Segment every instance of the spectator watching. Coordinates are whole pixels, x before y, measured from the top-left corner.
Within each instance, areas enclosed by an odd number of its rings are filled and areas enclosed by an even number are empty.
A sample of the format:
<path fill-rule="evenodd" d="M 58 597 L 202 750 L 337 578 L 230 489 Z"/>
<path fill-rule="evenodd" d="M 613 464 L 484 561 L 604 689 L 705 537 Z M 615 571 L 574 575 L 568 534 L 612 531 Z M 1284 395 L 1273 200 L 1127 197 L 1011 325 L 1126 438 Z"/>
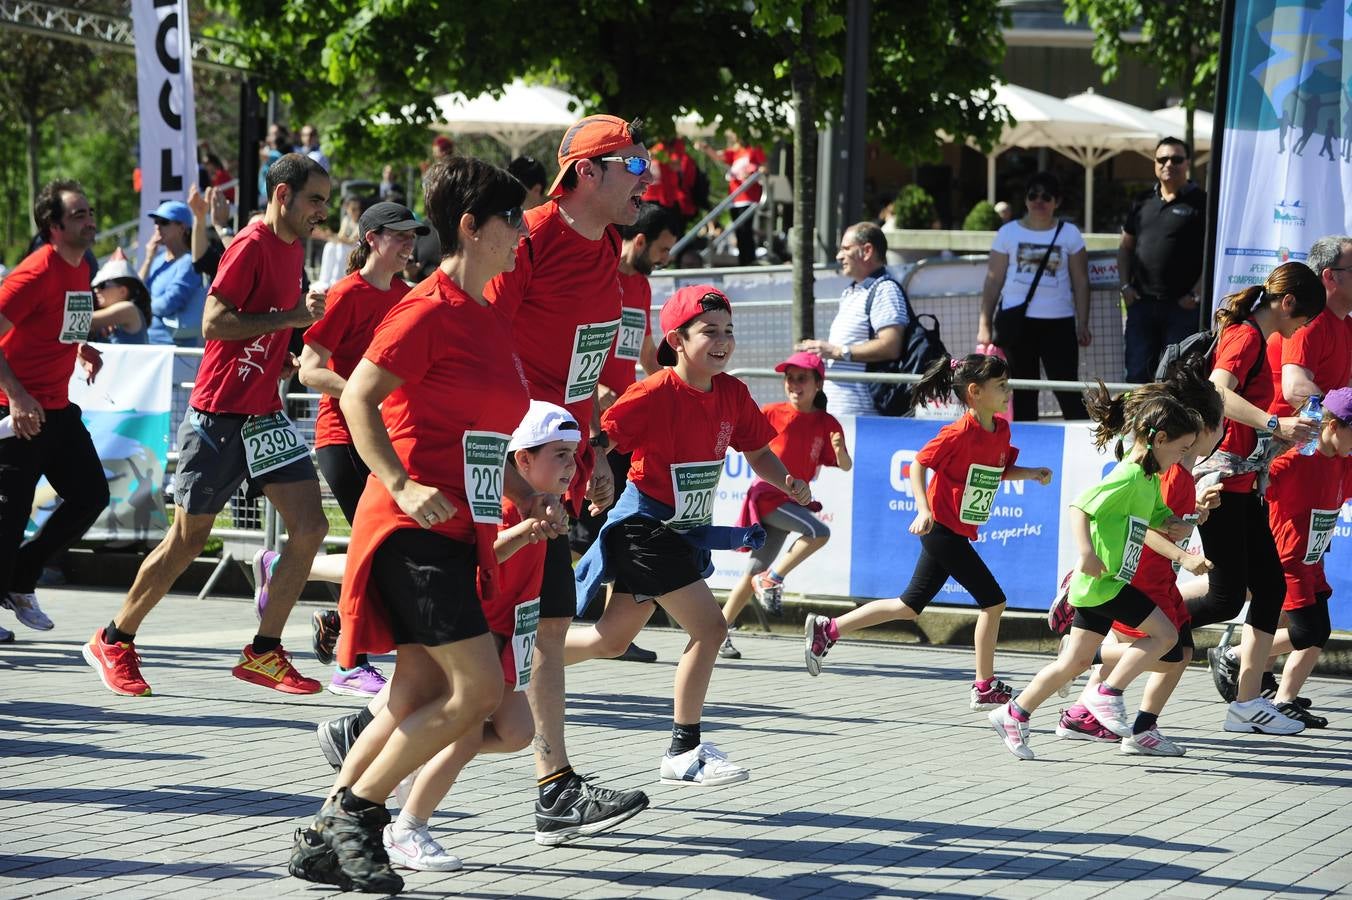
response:
<path fill-rule="evenodd" d="M 189 242 L 194 217 L 188 205 L 180 201 L 165 201 L 150 216 L 154 224 L 154 232 L 147 245 L 145 259 L 140 268 L 140 276 L 150 292 L 152 317 L 147 339 L 153 344 L 171 344 L 183 347 L 202 347 L 201 326 L 206 290 L 200 274 L 194 266 Z"/>

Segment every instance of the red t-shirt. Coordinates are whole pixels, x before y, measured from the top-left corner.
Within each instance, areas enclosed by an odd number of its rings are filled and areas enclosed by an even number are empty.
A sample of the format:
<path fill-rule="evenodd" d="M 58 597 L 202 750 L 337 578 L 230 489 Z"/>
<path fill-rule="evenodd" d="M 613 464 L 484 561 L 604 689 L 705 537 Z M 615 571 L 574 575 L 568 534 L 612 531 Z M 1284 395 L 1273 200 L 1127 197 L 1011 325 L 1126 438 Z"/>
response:
<path fill-rule="evenodd" d="M 495 634 L 510 638 L 515 626 L 515 608 L 519 603 L 538 598 L 541 592 L 546 551 L 544 541 L 526 544 L 505 560 L 499 563 L 498 590 L 493 600 L 484 602 L 483 607 L 489 629 Z M 520 524 L 523 519 L 521 512 L 510 500 L 504 498 L 500 532 Z"/>
<path fill-rule="evenodd" d="M 521 369 L 512 346 L 510 328 L 499 307 L 478 304 L 439 270 L 406 294 L 377 326 L 364 357 L 404 381 L 382 404 L 382 417 L 396 453 L 414 481 L 440 489 L 457 508 L 447 536 L 470 542 L 474 537 L 470 507 L 466 497 L 466 460 L 462 441 L 467 431 L 488 432 L 508 439 L 527 411 L 528 397 Z"/>
<path fill-rule="evenodd" d="M 207 340 L 189 404 L 204 412 L 258 415 L 282 410 L 278 381 L 287 358 L 291 329 L 285 328 L 245 340 Z M 304 245 L 299 239 L 288 244 L 280 239 L 261 219 L 244 227 L 225 251 L 209 293 L 243 314 L 290 311 L 300 303 Z"/>
<path fill-rule="evenodd" d="M 678 209 L 683 216 L 692 216 L 695 212 L 693 189 L 696 178 L 696 165 L 687 152 L 683 140 L 677 139 L 668 146 L 660 141 L 651 148 L 654 173 L 657 180 L 646 189 L 642 199 L 667 207 Z"/>
<path fill-rule="evenodd" d="M 642 347 L 651 333 L 651 287 L 647 277 L 639 273 L 627 274 L 617 271 L 622 303 L 622 321 L 610 354 L 600 376 L 600 383 L 618 395 L 637 380 L 636 367 L 640 360 Z"/>
<path fill-rule="evenodd" d="M 1334 526 L 1339 519 L 1342 506 L 1352 495 L 1352 460 L 1342 457 L 1326 457 L 1320 452 L 1305 457 L 1294 448 L 1272 461 L 1267 496 L 1270 525 L 1287 580 L 1288 589 L 1285 608 L 1299 608 L 1314 603 L 1314 584 L 1322 581 L 1323 555 L 1314 563 L 1306 563 L 1312 530 L 1321 526 L 1326 529 Z M 1332 517 L 1313 515 L 1315 509 L 1333 513 Z"/>
<path fill-rule="evenodd" d="M 840 423 L 827 412 L 816 410 L 804 413 L 797 411 L 791 403 L 786 401 L 764 405 L 762 412 L 778 433 L 769 445 L 793 477 L 808 481 L 815 480 L 822 466 L 836 466 L 838 462 L 831 441 L 831 434 L 843 433 Z"/>
<path fill-rule="evenodd" d="M 934 471 L 927 487 L 927 497 L 935 521 L 959 535 L 975 540 L 977 536 L 977 524 L 960 520 L 959 512 L 970 480 L 975 484 L 973 490 L 983 490 L 979 485 L 983 475 L 974 466 L 1005 471 L 1015 464 L 1019 450 L 1010 445 L 1010 425 L 1003 419 L 996 417 L 994 431 L 986 432 L 974 415 L 965 412 L 958 420 L 946 426 L 918 452 L 914 461 Z M 984 504 L 989 512 L 991 502 Z"/>
<path fill-rule="evenodd" d="M 1274 385 L 1265 367 L 1250 379 L 1249 374 L 1258 360 L 1266 351 L 1260 330 L 1247 324 L 1237 324 L 1224 329 L 1217 349 L 1213 369 L 1226 371 L 1235 377 L 1239 394 L 1257 408 L 1267 410 L 1273 401 Z M 1257 436 L 1253 427 L 1226 418 L 1220 450 L 1246 456 L 1256 448 Z M 1248 494 L 1252 489 L 1258 473 L 1248 473 L 1223 480 L 1223 491 Z"/>
<path fill-rule="evenodd" d="M 735 192 L 752 173 L 766 164 L 765 152 L 758 146 L 723 149 L 720 155 L 724 163 L 729 165 L 728 180 L 729 194 Z M 757 182 L 733 200 L 733 206 L 748 205 L 759 201 L 763 194 L 762 180 Z"/>
<path fill-rule="evenodd" d="M 646 496 L 672 507 L 675 501 L 671 467 L 675 463 L 722 461 L 729 446 L 742 452 L 765 448 L 776 436 L 775 430 L 755 403 L 744 383 L 724 373 L 714 375 L 711 392 L 700 391 L 686 383 L 671 369 L 666 369 L 633 385 L 615 404 L 602 414 L 602 427 L 611 439 L 613 447 L 623 453 L 634 453 L 629 478 Z"/>
<path fill-rule="evenodd" d="M 397 301 L 410 290 L 410 285 L 398 278 L 393 279 L 389 290 L 382 291 L 365 280 L 359 272 L 353 272 L 333 285 L 327 293 L 325 313 L 322 319 L 309 327 L 304 334 L 304 343 L 320 345 L 331 352 L 327 367 L 345 380 L 349 378 L 369 344 L 376 327 Z M 315 447 L 353 443 L 336 398 L 326 394 L 321 397 L 315 424 Z"/>
<path fill-rule="evenodd" d="M 1297 365 L 1312 371 L 1314 381 L 1324 394 L 1336 389 L 1347 387 L 1352 380 L 1352 316 L 1340 318 L 1327 308 L 1282 343 L 1282 365 Z M 1280 416 L 1292 416 L 1296 412 L 1285 399 L 1279 388 L 1271 411 Z M 1280 385 L 1280 372 L 1276 377 Z"/>
<path fill-rule="evenodd" d="M 1136 574 L 1131 583 L 1160 607 L 1178 629 L 1191 622 L 1177 585 L 1178 571 L 1170 560 L 1146 546 L 1143 550 Z M 1178 463 L 1160 475 L 1160 490 L 1163 501 L 1173 514 L 1193 523 L 1197 521 L 1196 484 L 1191 472 Z M 1114 622 L 1115 629 L 1131 637 L 1142 637 L 1143 633 L 1122 623 Z"/>
<path fill-rule="evenodd" d="M 60 409 L 69 405 L 68 387 L 74 370 L 77 345 L 87 340 L 90 317 L 94 308 L 89 269 L 82 260 L 73 267 L 63 259 L 52 245 L 46 244 L 24 258 L 0 283 L 0 314 L 14 326 L 0 338 L 0 349 L 17 380 L 39 405 L 46 409 Z M 0 391 L 0 402 L 8 407 L 9 399 Z M 68 305 L 71 328 L 66 329 Z"/>

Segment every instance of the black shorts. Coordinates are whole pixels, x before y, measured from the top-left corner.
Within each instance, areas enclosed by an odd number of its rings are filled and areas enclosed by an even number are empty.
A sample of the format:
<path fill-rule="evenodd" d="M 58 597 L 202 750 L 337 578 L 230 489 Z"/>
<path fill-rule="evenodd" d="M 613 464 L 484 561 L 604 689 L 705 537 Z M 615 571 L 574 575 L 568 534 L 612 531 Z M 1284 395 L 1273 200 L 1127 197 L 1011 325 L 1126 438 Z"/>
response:
<path fill-rule="evenodd" d="M 1179 629 L 1179 638 L 1174 647 L 1161 657 L 1161 662 L 1176 663 L 1183 661 L 1185 649 L 1190 651 L 1196 649 L 1190 624 L 1186 625 Z"/>
<path fill-rule="evenodd" d="M 352 444 L 334 444 L 317 448 L 315 452 L 320 472 L 349 524 L 353 522 L 357 505 L 366 486 L 370 471 Z"/>
<path fill-rule="evenodd" d="M 1088 630 L 1105 637 L 1111 629 L 1114 621 L 1120 622 L 1133 628 L 1138 628 L 1158 607 L 1149 597 L 1129 584 L 1123 586 L 1115 597 L 1103 604 L 1092 607 L 1076 607 L 1072 627 Z"/>
<path fill-rule="evenodd" d="M 242 430 L 249 416 L 241 414 L 203 412 L 190 407 L 178 431 L 180 453 L 173 482 L 173 499 L 177 506 L 194 515 L 219 513 L 247 478 L 251 491 L 260 492 L 263 485 L 317 480 L 317 474 L 308 454 L 279 468 L 255 477 L 248 475 Z"/>
<path fill-rule="evenodd" d="M 565 534 L 551 539 L 547 542 L 540 595 L 540 618 L 574 618 L 576 611 L 576 588 L 569 537 Z"/>
<path fill-rule="evenodd" d="M 680 535 L 656 520 L 642 516 L 634 516 L 610 527 L 603 537 L 610 570 L 615 574 L 614 591 L 633 595 L 640 602 L 672 593 L 704 578 L 697 565 L 695 548 Z"/>
<path fill-rule="evenodd" d="M 478 595 L 476 553 L 473 545 L 424 529 L 410 528 L 397 530 L 388 536 L 374 552 L 370 575 L 388 615 L 395 643 L 438 646 L 476 637 L 489 631 Z"/>

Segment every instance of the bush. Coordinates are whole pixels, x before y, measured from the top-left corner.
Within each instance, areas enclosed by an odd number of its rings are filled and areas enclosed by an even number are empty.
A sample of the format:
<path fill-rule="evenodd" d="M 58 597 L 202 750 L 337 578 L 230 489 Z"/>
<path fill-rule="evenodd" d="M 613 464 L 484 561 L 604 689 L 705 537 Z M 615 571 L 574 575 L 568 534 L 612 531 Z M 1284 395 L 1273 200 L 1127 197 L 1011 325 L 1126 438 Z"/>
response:
<path fill-rule="evenodd" d="M 928 229 L 937 217 L 936 207 L 933 198 L 923 189 L 916 185 L 907 185 L 901 189 L 894 202 L 893 208 L 897 229 Z"/>
<path fill-rule="evenodd" d="M 988 201 L 982 200 L 975 204 L 968 213 L 963 222 L 963 230 L 972 231 L 995 231 L 999 229 L 1002 223 L 999 215 Z"/>

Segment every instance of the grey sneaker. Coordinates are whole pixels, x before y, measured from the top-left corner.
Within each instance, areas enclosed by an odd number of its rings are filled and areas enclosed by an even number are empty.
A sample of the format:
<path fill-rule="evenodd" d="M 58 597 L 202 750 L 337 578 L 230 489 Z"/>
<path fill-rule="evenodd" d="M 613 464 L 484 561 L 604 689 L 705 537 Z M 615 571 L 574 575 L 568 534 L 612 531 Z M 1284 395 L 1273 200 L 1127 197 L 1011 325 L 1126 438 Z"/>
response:
<path fill-rule="evenodd" d="M 11 592 L 0 599 L 0 607 L 12 610 L 19 622 L 32 629 L 42 631 L 51 630 L 54 626 L 52 620 L 41 610 L 35 593 L 21 593 Z"/>
<path fill-rule="evenodd" d="M 383 829 L 390 824 L 390 815 L 384 806 L 373 806 L 356 813 L 347 812 L 342 806 L 342 800 L 350 791 L 346 788 L 341 788 L 333 804 L 327 804 L 316 820 L 318 834 L 336 857 L 340 874 L 351 884 L 351 889 L 359 892 L 392 894 L 399 893 L 404 887 L 403 879 L 392 869 L 383 841 Z"/>
<path fill-rule="evenodd" d="M 738 649 L 733 645 L 730 634 L 725 640 L 718 653 L 719 657 L 727 659 L 740 659 L 742 655 Z"/>
<path fill-rule="evenodd" d="M 320 722 L 316 731 L 318 742 L 325 757 L 335 772 L 341 769 L 344 760 L 361 731 L 360 714 L 354 713 Z"/>

